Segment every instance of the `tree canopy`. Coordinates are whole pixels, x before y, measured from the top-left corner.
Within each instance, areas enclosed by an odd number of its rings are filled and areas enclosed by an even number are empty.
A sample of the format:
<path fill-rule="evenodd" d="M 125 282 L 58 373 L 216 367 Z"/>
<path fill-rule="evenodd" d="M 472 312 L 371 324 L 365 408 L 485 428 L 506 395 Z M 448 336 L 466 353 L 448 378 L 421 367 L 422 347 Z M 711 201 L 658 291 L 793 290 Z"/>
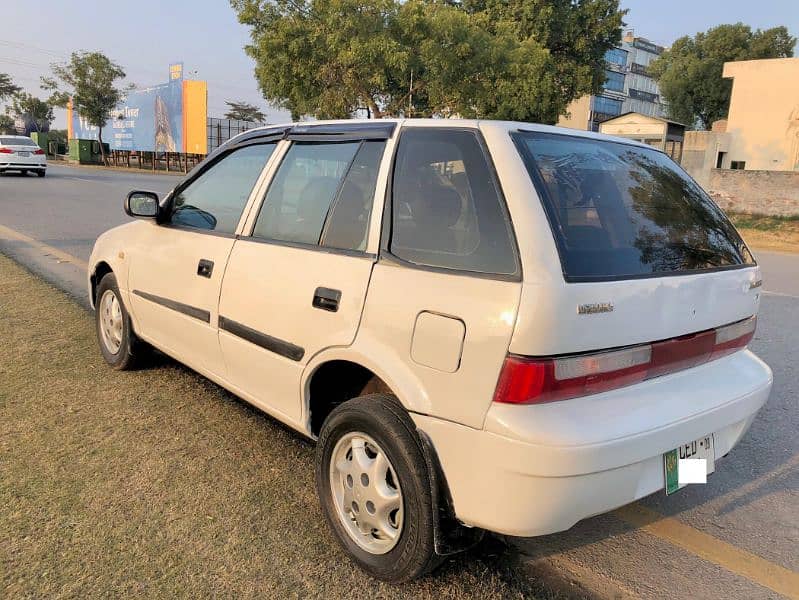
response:
<path fill-rule="evenodd" d="M 21 91 L 21 88 L 13 83 L 9 75 L 4 73 L 0 73 L 0 101 L 5 100 L 5 99 L 14 95 Z"/>
<path fill-rule="evenodd" d="M 240 22 L 250 27 L 252 43 L 245 50 L 256 62 L 255 75 L 265 99 L 292 112 L 295 118 L 306 115 L 322 118 L 350 117 L 358 109 L 368 109 L 372 116 L 430 116 L 434 115 L 512 119 L 553 123 L 575 97 L 600 91 L 605 79 L 604 53 L 619 42 L 624 11 L 620 11 L 616 0 L 230 0 Z"/>
<path fill-rule="evenodd" d="M 224 103 L 228 106 L 228 110 L 224 115 L 225 119 L 239 120 L 260 123 L 265 121 L 265 114 L 256 106 L 245 101 L 227 101 Z"/>
<path fill-rule="evenodd" d="M 732 87 L 732 81 L 722 77 L 724 63 L 730 61 L 791 57 L 797 39 L 789 35 L 787 28 L 782 26 L 764 30 L 753 30 L 747 25 L 738 23 L 721 25 L 695 35 L 681 37 L 649 67 L 651 75 L 658 80 L 661 93 L 668 104 L 670 117 L 691 126 L 697 125 L 708 130 L 713 122 L 727 115 Z"/>
<path fill-rule="evenodd" d="M 47 129 L 54 118 L 53 107 L 48 103 L 30 94 L 24 92 L 20 92 L 12 97 L 10 106 L 7 107 L 6 112 L 20 118 L 27 120 L 40 132 Z"/>
<path fill-rule="evenodd" d="M 123 99 L 125 89 L 117 87 L 116 81 L 125 78 L 125 73 L 122 68 L 100 52 L 81 52 L 72 52 L 69 62 L 51 64 L 53 77 L 42 77 L 42 89 L 53 91 L 49 101 L 54 106 L 66 106 L 71 99 L 73 107 L 89 124 L 98 127 L 102 155 L 105 163 L 105 155 L 102 144 L 102 130 L 117 104 Z"/>

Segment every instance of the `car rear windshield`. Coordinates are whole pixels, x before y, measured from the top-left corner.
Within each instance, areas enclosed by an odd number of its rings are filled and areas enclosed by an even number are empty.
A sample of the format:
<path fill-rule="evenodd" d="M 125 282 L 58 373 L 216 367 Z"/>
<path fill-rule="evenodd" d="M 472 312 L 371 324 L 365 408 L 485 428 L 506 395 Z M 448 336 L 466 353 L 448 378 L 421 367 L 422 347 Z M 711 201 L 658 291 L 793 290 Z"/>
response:
<path fill-rule="evenodd" d="M 0 137 L 0 145 L 17 146 L 37 146 L 36 142 L 29 138 L 19 137 Z"/>
<path fill-rule="evenodd" d="M 513 136 L 543 202 L 558 248 L 566 281 L 594 281 L 681 274 L 712 269 L 735 268 L 755 263 L 739 235 L 723 212 L 681 168 L 662 152 L 631 144 L 559 134 L 516 132 Z"/>

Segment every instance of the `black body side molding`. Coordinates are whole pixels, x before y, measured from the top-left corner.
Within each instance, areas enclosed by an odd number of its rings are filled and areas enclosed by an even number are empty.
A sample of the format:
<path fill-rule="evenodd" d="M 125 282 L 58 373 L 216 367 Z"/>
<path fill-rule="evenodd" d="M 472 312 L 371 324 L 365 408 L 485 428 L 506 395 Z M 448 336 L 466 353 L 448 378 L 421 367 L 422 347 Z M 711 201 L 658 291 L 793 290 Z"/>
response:
<path fill-rule="evenodd" d="M 210 313 L 209 311 L 166 298 L 138 290 L 133 290 L 132 293 L 151 302 L 155 303 L 175 311 L 202 321 L 206 323 L 210 323 Z"/>
<path fill-rule="evenodd" d="M 275 338 L 220 315 L 219 318 L 219 329 L 241 338 L 249 342 L 267 350 L 295 361 L 299 361 L 303 358 L 305 351 L 302 347 L 297 346 L 289 342 Z"/>

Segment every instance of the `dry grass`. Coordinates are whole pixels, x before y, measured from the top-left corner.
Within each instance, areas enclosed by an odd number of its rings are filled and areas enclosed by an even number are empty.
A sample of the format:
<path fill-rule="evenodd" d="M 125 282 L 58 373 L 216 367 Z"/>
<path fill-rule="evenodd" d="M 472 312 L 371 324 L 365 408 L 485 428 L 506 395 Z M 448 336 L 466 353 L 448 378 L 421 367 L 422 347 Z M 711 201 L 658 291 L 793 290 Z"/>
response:
<path fill-rule="evenodd" d="M 749 246 L 754 249 L 771 250 L 786 252 L 799 253 L 799 216 L 789 217 L 774 217 L 736 213 L 731 213 L 729 216 Z"/>
<path fill-rule="evenodd" d="M 95 346 L 92 318 L 66 297 L 0 255 L 0 545 L 0 596 L 11 597 L 326 597 L 519 598 L 543 595 L 538 585 L 524 578 L 513 555 L 494 539 L 449 562 L 434 575 L 412 585 L 394 587 L 374 582 L 350 564 L 335 544 L 321 517 L 313 484 L 311 444 L 195 374 L 167 360 L 146 370 L 117 374 L 104 364 Z"/>

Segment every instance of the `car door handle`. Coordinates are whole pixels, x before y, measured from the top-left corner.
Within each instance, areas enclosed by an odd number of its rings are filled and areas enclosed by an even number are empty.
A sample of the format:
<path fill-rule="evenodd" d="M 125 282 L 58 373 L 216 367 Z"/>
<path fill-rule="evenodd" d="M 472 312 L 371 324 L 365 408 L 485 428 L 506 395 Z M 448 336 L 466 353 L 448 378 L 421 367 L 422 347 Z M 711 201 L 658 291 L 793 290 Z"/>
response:
<path fill-rule="evenodd" d="M 332 312 L 336 312 L 338 311 L 341 295 L 341 291 L 323 287 L 318 287 L 315 291 L 312 303 L 313 307 Z"/>
<path fill-rule="evenodd" d="M 197 275 L 202 277 L 211 278 L 213 272 L 214 262 L 206 259 L 200 259 L 198 264 L 197 271 Z"/>

